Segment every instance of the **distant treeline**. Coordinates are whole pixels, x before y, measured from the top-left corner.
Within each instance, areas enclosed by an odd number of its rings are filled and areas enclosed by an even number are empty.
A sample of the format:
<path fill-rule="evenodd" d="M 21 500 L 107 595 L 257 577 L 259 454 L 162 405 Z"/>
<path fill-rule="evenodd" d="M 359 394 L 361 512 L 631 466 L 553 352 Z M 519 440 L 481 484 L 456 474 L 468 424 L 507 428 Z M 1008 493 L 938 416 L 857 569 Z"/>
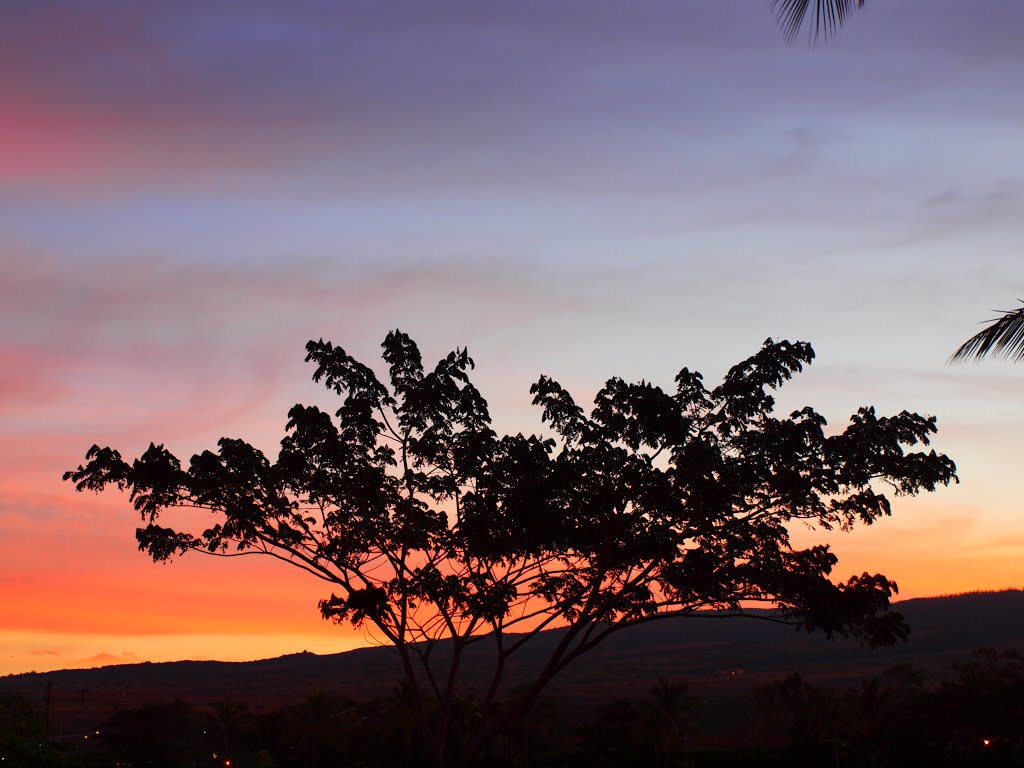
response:
<path fill-rule="evenodd" d="M 846 688 L 812 683 L 796 674 L 750 689 L 747 709 L 716 711 L 680 679 L 664 678 L 653 683 L 646 696 L 575 707 L 541 698 L 531 712 L 490 744 L 483 766 L 602 767 L 818 766 L 875 768 L 921 764 L 936 766 L 1007 766 L 1024 764 L 1024 659 L 1018 651 L 981 650 L 953 665 L 952 674 L 943 681 L 930 680 L 915 666 L 898 666 Z M 137 768 L 328 768 L 383 768 L 424 765 L 407 691 L 398 688 L 388 697 L 359 701 L 314 689 L 303 701 L 271 712 L 254 712 L 246 703 L 227 698 L 213 706 L 195 706 L 179 700 L 117 711 L 109 721 L 88 733 L 55 734 L 44 705 L 17 695 L 0 699 L 0 768 L 118 766 Z M 461 732 L 470 734 L 480 714 L 474 700 L 457 701 L 456 721 Z"/>

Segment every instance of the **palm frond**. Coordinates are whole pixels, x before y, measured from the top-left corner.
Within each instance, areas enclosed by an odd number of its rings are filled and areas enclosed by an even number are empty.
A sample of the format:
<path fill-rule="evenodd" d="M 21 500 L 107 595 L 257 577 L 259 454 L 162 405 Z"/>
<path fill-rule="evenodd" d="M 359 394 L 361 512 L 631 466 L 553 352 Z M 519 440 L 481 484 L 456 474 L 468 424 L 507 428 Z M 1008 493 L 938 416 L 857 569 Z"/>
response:
<path fill-rule="evenodd" d="M 809 36 L 812 42 L 822 39 L 826 41 L 835 34 L 855 9 L 864 6 L 864 0 L 771 0 L 771 9 L 775 14 L 785 36 L 787 44 L 792 44 L 807 21 Z M 813 17 L 808 21 L 808 12 L 813 6 Z"/>
<path fill-rule="evenodd" d="M 1006 358 L 1016 361 L 1024 361 L 1024 305 L 1014 310 L 1001 311 L 1003 316 L 963 343 L 950 357 L 949 362 L 954 364 L 970 360 L 980 360 L 989 355 Z"/>

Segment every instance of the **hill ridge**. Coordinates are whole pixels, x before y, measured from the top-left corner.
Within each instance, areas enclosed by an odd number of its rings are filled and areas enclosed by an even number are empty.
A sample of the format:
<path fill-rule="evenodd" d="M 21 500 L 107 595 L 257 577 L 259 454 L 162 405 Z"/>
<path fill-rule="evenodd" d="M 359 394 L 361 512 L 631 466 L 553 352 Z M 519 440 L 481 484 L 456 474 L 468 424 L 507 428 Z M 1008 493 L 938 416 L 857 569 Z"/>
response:
<path fill-rule="evenodd" d="M 845 681 L 871 674 L 893 664 L 910 663 L 940 673 L 976 647 L 1024 648 L 1024 591 L 1014 589 L 905 600 L 896 604 L 911 626 L 911 638 L 907 644 L 871 651 L 844 640 L 827 641 L 821 634 L 810 634 L 767 622 L 731 618 L 719 621 L 667 620 L 634 627 L 613 636 L 565 670 L 551 687 L 551 695 L 567 697 L 644 690 L 661 675 L 678 675 L 699 686 L 739 676 L 749 684 L 797 671 L 812 679 Z M 305 651 L 252 661 L 187 660 L 137 663 L 8 675 L 0 679 L 0 695 L 52 685 L 60 690 L 87 690 L 93 698 L 124 707 L 139 701 L 179 697 L 194 701 L 223 700 L 225 696 L 256 702 L 285 702 L 300 699 L 315 687 L 359 699 L 384 695 L 393 690 L 400 676 L 396 653 L 388 646 L 373 646 L 320 655 Z M 541 664 L 541 650 L 555 640 L 559 630 L 549 630 L 530 643 L 509 666 L 509 686 L 525 678 Z M 489 650 L 473 645 L 464 662 L 468 686 L 482 685 L 489 668 Z"/>

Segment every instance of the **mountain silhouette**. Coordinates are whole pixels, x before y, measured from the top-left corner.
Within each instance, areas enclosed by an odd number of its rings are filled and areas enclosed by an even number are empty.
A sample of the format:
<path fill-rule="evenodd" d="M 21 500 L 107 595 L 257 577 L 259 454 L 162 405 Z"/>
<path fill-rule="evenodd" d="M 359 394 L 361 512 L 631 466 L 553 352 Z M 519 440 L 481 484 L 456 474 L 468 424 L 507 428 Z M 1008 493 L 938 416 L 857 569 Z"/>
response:
<path fill-rule="evenodd" d="M 809 680 L 839 684 L 862 679 L 895 664 L 914 664 L 937 680 L 950 674 L 952 662 L 966 658 L 975 647 L 1024 648 L 1024 591 L 1014 590 L 906 600 L 897 605 L 913 630 L 906 644 L 874 650 L 752 618 L 715 618 L 712 614 L 645 624 L 617 634 L 562 672 L 546 694 L 587 710 L 614 698 L 642 696 L 659 677 L 673 676 L 685 679 L 698 694 L 725 703 L 747 697 L 752 686 L 798 672 Z M 224 701 L 225 697 L 246 702 L 257 711 L 301 700 L 314 688 L 359 700 L 391 694 L 401 676 L 397 654 L 385 646 L 321 656 L 305 652 L 252 662 L 187 661 L 131 664 L 0 677 L 0 694 L 37 692 L 41 700 L 49 684 L 60 709 L 77 712 L 84 721 L 100 721 L 114 710 L 178 698 L 200 705 Z M 557 642 L 559 630 L 550 630 L 525 647 L 508 670 L 509 686 L 524 680 L 545 659 L 544 647 Z M 485 686 L 492 656 L 485 641 L 471 647 L 464 665 L 469 688 Z M 443 643 L 433 652 L 444 654 Z"/>

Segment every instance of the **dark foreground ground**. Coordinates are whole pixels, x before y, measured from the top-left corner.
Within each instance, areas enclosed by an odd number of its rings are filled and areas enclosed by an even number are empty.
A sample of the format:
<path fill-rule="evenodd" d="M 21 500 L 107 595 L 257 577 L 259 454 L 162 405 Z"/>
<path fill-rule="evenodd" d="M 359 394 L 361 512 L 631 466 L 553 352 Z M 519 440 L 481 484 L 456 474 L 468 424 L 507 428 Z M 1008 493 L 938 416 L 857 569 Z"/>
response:
<path fill-rule="evenodd" d="M 899 606 L 914 631 L 909 644 L 875 652 L 762 622 L 698 620 L 654 624 L 623 633 L 570 669 L 527 716 L 490 744 L 481 766 L 781 766 L 1024 765 L 1024 593 L 1014 591 L 908 601 Z M 189 662 L 132 665 L 0 678 L 0 768 L 11 766 L 250 766 L 362 766 L 366 768 L 423 764 L 424 745 L 398 692 L 394 655 L 386 649 L 376 648 L 323 657 L 303 654 L 244 664 Z M 461 704 L 461 731 L 470 732 L 480 715 L 471 695 Z M 512 685 L 539 663 L 539 652 L 512 669 Z M 482 679 L 488 662 L 484 654 L 470 661 L 467 677 Z"/>

